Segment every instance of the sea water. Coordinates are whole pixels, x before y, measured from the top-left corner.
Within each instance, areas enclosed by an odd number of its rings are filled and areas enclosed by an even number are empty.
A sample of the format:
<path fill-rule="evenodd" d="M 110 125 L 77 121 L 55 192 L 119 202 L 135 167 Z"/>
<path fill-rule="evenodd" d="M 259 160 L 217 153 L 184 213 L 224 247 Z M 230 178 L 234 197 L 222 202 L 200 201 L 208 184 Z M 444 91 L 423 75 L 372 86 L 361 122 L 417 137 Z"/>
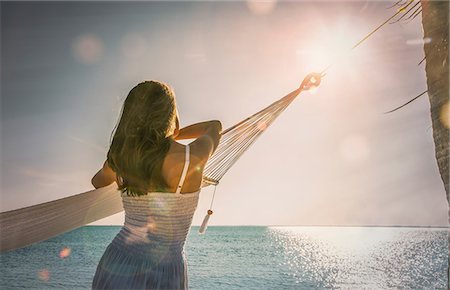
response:
<path fill-rule="evenodd" d="M 186 245 L 186 251 L 190 289 L 331 289 L 335 288 L 356 289 L 383 289 L 396 288 L 419 289 L 446 289 L 448 281 L 447 275 L 448 265 L 448 228 L 358 227 L 316 227 L 210 226 L 204 235 L 198 235 L 198 227 L 192 227 Z M 0 289 L 89 289 L 98 263 L 104 251 L 110 242 L 120 230 L 121 226 L 86 226 L 32 246 L 1 254 L 0 277 Z"/>

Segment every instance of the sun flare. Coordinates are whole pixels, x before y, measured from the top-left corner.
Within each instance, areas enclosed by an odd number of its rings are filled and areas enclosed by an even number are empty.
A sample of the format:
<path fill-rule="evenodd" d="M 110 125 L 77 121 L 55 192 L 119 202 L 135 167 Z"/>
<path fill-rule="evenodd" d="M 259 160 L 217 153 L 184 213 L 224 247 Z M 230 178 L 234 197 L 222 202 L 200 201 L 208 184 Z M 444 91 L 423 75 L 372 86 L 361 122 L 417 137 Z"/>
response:
<path fill-rule="evenodd" d="M 321 71 L 335 65 L 341 65 L 340 68 L 344 69 L 351 68 L 355 63 L 355 54 L 351 47 L 361 38 L 362 33 L 353 27 L 346 27 L 345 26 L 336 29 L 330 28 L 323 28 L 316 33 L 306 42 L 302 41 L 302 43 L 299 47 L 296 52 L 298 59 L 307 71 Z"/>

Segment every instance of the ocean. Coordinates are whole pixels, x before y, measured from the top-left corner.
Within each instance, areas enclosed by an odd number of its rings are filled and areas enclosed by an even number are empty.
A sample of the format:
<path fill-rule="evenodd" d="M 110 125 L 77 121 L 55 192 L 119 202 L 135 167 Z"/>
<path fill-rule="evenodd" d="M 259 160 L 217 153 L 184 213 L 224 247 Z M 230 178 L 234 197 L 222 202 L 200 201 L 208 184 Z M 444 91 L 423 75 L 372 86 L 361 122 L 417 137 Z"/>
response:
<path fill-rule="evenodd" d="M 334 289 L 338 288 L 353 289 L 387 289 L 391 288 L 422 289 L 447 289 L 448 253 L 448 228 L 380 227 L 324 227 L 302 226 L 295 227 L 259 226 L 210 226 L 204 235 L 198 235 L 198 227 L 192 227 L 186 245 L 186 254 L 188 262 L 189 289 Z M 89 289 L 99 260 L 109 243 L 120 230 L 121 226 L 86 226 L 46 241 L 18 250 L 1 254 L 0 277 L 0 289 Z"/>

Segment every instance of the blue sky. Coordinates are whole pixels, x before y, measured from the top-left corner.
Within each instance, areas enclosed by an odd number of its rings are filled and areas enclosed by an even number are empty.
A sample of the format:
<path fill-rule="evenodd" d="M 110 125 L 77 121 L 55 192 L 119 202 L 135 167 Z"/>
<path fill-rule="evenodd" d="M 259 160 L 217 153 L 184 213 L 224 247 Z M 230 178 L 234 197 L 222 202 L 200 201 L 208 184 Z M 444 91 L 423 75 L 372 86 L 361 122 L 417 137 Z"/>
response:
<path fill-rule="evenodd" d="M 221 119 L 225 129 L 295 89 L 306 74 L 313 70 L 319 71 L 330 62 L 335 62 L 317 92 L 301 94 L 223 178 L 217 192 L 211 224 L 229 225 L 252 224 L 285 225 L 331 224 L 342 225 L 448 225 L 447 203 L 435 160 L 427 95 L 398 112 L 385 116 L 384 112 L 401 104 L 426 89 L 424 65 L 417 65 L 423 57 L 422 29 L 420 19 L 388 25 L 347 56 L 341 57 L 344 50 L 396 11 L 388 8 L 392 2 L 325 2 L 301 1 L 260 4 L 249 2 L 137 2 L 133 3 L 117 2 L 1 2 L 1 47 L 1 119 L 2 127 L 1 150 L 2 174 L 1 211 L 14 209 L 72 195 L 92 189 L 90 181 L 105 160 L 111 132 L 117 121 L 123 100 L 134 85 L 144 80 L 157 79 L 168 83 L 175 89 L 182 126 L 210 119 Z M 205 188 L 193 224 L 199 224 L 210 202 L 213 188 Z M 123 214 L 118 214 L 96 224 L 123 224 Z"/>

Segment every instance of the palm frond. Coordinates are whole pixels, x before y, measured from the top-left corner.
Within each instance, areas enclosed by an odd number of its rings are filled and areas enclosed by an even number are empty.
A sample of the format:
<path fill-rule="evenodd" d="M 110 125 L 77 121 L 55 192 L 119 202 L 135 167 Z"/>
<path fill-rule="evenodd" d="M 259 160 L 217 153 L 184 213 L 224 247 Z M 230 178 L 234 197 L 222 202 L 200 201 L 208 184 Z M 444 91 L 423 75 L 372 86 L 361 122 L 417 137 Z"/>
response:
<path fill-rule="evenodd" d="M 424 57 L 418 64 L 418 66 L 422 64 L 426 59 L 426 57 Z"/>
<path fill-rule="evenodd" d="M 396 23 L 400 21 L 404 18 L 414 13 L 414 12 L 412 13 L 410 12 L 414 10 L 415 12 L 414 8 L 417 8 L 418 5 L 420 9 L 420 2 L 415 3 L 414 5 L 410 6 L 415 1 L 412 1 L 408 3 L 408 4 L 401 8 L 399 8 L 404 10 L 409 7 L 410 8 L 397 19 L 389 23 L 392 24 Z"/>
<path fill-rule="evenodd" d="M 420 11 L 419 10 L 421 10 L 421 6 L 418 6 L 420 7 L 416 7 L 418 8 L 412 12 L 406 19 L 405 17 L 405 21 L 411 19 L 415 14 L 416 16 L 417 11 L 419 11 L 420 14 Z"/>
<path fill-rule="evenodd" d="M 400 109 L 411 103 L 429 91 L 427 90 L 425 90 L 425 91 L 415 97 L 407 102 L 389 111 L 383 113 L 386 114 L 391 113 Z"/>
<path fill-rule="evenodd" d="M 422 6 L 421 9 L 413 15 L 412 19 L 409 21 L 411 21 L 417 17 L 422 11 Z"/>
<path fill-rule="evenodd" d="M 404 0 L 400 0 L 398 1 L 392 5 L 386 8 L 386 9 L 390 9 L 397 6 L 401 6 L 405 4 L 401 4 L 399 3 L 404 2 Z"/>

